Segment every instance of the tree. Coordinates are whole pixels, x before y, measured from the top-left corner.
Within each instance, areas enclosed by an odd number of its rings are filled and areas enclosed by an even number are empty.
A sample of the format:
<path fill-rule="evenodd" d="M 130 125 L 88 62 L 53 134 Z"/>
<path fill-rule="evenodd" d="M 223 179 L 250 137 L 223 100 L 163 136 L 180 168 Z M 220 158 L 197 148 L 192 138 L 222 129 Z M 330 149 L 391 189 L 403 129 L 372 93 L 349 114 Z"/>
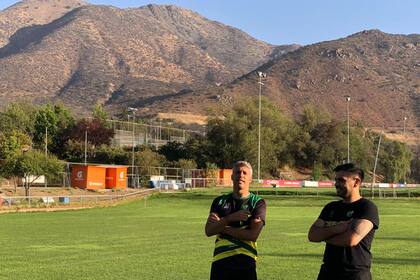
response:
<path fill-rule="evenodd" d="M 384 139 L 380 153 L 378 159 L 378 172 L 384 176 L 386 182 L 405 182 L 407 177 L 410 173 L 410 165 L 412 157 L 412 154 L 409 148 L 404 144 L 400 142 Z"/>
<path fill-rule="evenodd" d="M 69 130 L 74 127 L 75 121 L 73 116 L 67 107 L 61 104 L 53 105 L 47 105 L 43 106 L 35 113 L 34 134 L 34 140 L 37 144 L 39 149 L 43 149 L 45 144 L 46 132 L 48 135 L 48 143 L 47 143 L 49 151 L 60 156 L 62 152 L 63 147 L 68 139 L 66 139 L 66 135 Z"/>
<path fill-rule="evenodd" d="M 32 143 L 31 138 L 23 132 L 19 130 L 13 130 L 5 133 L 0 133 L 0 177 L 8 178 L 12 178 L 17 158 L 19 156 L 24 152 L 30 150 Z"/>
<path fill-rule="evenodd" d="M 36 107 L 28 103 L 11 103 L 6 107 L 4 111 L 0 113 L 0 131 L 4 133 L 9 132 L 13 130 L 17 130 L 25 133 L 32 136 L 34 125 L 34 120 L 33 116 L 35 115 L 36 111 Z"/>
<path fill-rule="evenodd" d="M 212 158 L 209 152 L 210 151 L 209 146 L 209 142 L 206 137 L 202 135 L 196 134 L 188 139 L 184 145 L 186 154 L 186 158 L 191 159 L 193 159 L 196 163 L 198 168 L 205 168 L 207 162 L 211 162 Z"/>
<path fill-rule="evenodd" d="M 418 147 L 418 148 L 411 163 L 411 168 L 410 166 L 411 173 L 410 177 L 413 182 L 420 182 L 420 147 Z"/>
<path fill-rule="evenodd" d="M 55 156 L 49 155 L 46 156 L 43 152 L 33 150 L 25 153 L 16 158 L 12 171 L 12 175 L 16 177 L 24 178 L 25 195 L 29 197 L 29 191 L 32 183 L 42 175 L 57 175 L 63 170 L 63 166 Z"/>
<path fill-rule="evenodd" d="M 195 161 L 191 159 L 181 159 L 177 162 L 177 166 L 182 169 L 197 169 L 197 165 Z"/>
<path fill-rule="evenodd" d="M 376 145 L 374 145 L 374 141 L 378 141 L 379 135 L 375 133 L 371 133 L 367 131 L 363 128 L 357 125 L 350 129 L 350 152 L 351 161 L 357 163 L 357 165 L 365 171 L 365 181 L 370 181 L 371 177 L 368 171 L 373 169 L 376 152 Z"/>
<path fill-rule="evenodd" d="M 315 162 L 312 171 L 312 179 L 315 181 L 321 180 L 323 177 L 323 169 L 322 164 Z"/>
<path fill-rule="evenodd" d="M 171 141 L 160 147 L 158 150 L 159 153 L 165 156 L 165 158 L 169 161 L 177 161 L 181 159 L 187 159 L 188 157 L 184 144 L 175 141 Z"/>
<path fill-rule="evenodd" d="M 48 133 L 49 137 L 49 141 L 51 144 L 51 139 L 56 135 L 58 128 L 58 117 L 54 111 L 54 108 L 49 104 L 40 108 L 35 115 L 34 130 L 34 136 L 33 138 L 35 143 L 42 146 L 45 142 L 45 134 Z"/>
<path fill-rule="evenodd" d="M 98 119 L 92 119 L 90 120 L 82 119 L 71 129 L 69 133 L 68 138 L 69 139 L 81 142 L 85 142 L 85 132 L 87 132 L 88 137 L 87 139 L 89 143 L 96 146 L 103 145 L 101 144 L 110 145 L 111 141 L 114 136 L 114 130 L 106 127 L 102 121 Z"/>
<path fill-rule="evenodd" d="M 85 153 L 85 143 L 79 141 L 69 140 L 68 140 L 62 150 L 60 154 L 61 158 L 71 162 L 82 162 L 84 161 Z M 88 142 L 87 151 L 87 157 L 89 158 L 93 157 L 90 152 L 93 151 L 92 144 L 91 146 Z"/>
<path fill-rule="evenodd" d="M 89 162 L 94 162 L 112 164 L 126 165 L 131 164 L 130 159 L 131 159 L 130 154 L 129 152 L 120 147 L 111 146 L 105 145 L 100 145 L 96 150 L 92 159 L 89 159 Z"/>
<path fill-rule="evenodd" d="M 21 154 L 23 151 L 27 150 L 32 146 L 32 142 L 29 136 L 23 132 L 19 130 L 13 130 L 9 132 L 0 133 L 0 159 L 9 159 L 14 158 Z"/>
<path fill-rule="evenodd" d="M 155 167 L 164 166 L 166 165 L 166 161 L 165 157 L 157 152 L 152 150 L 150 147 L 146 146 L 141 146 L 138 152 L 135 153 L 135 164 L 136 166 L 145 167 Z"/>
<path fill-rule="evenodd" d="M 148 146 L 140 146 L 139 151 L 135 153 L 135 164 L 138 168 L 134 171 L 139 175 L 140 179 L 141 185 L 147 185 L 148 180 L 150 180 L 150 176 L 153 175 L 152 167 L 156 167 L 165 166 L 166 164 L 166 160 L 164 156 L 153 150 Z"/>
<path fill-rule="evenodd" d="M 103 123 L 105 124 L 108 117 L 108 115 L 104 108 L 103 107 L 100 103 L 97 103 L 94 107 L 92 113 L 92 117 L 99 120 Z"/>
<path fill-rule="evenodd" d="M 318 108 L 313 105 L 305 105 L 303 108 L 303 112 L 300 118 L 300 122 L 299 123 L 303 130 L 309 132 L 319 125 L 324 124 L 331 122 L 331 117 L 328 112 L 322 109 Z"/>
<path fill-rule="evenodd" d="M 244 99 L 234 105 L 231 111 L 227 112 L 224 118 L 214 118 L 209 121 L 207 129 L 207 139 L 208 143 L 207 147 L 210 159 L 220 167 L 229 169 L 236 160 L 247 160 L 256 168 L 258 160 L 258 99 Z M 287 164 L 291 158 L 288 147 L 294 140 L 293 136 L 295 127 L 292 121 L 284 116 L 276 107 L 266 99 L 262 98 L 261 123 L 261 172 L 268 174 L 275 174 L 279 165 Z"/>

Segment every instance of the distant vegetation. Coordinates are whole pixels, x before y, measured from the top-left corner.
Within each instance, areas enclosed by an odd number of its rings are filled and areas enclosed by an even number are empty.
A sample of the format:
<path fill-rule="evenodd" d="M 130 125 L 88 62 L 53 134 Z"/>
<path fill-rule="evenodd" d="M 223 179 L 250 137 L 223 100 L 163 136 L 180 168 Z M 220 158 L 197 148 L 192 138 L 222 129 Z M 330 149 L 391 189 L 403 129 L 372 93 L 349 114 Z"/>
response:
<path fill-rule="evenodd" d="M 13 168 L 19 160 L 26 159 L 31 155 L 41 158 L 39 152 L 44 153 L 46 146 L 48 151 L 47 159 L 54 161 L 60 160 L 83 163 L 85 155 L 85 136 L 87 141 L 87 161 L 94 163 L 121 164 L 131 164 L 131 148 L 113 147 L 111 143 L 114 132 L 106 125 L 107 114 L 100 105 L 95 106 L 90 119 L 78 119 L 72 114 L 70 109 L 62 105 L 49 105 L 39 106 L 11 103 L 0 114 L 0 176 L 8 178 L 19 175 L 23 172 Z M 311 106 L 306 106 L 300 118 L 296 121 L 286 116 L 272 103 L 263 98 L 262 103 L 261 130 L 261 178 L 279 177 L 281 168 L 285 167 L 312 170 L 312 178 L 318 180 L 332 178 L 332 169 L 347 159 L 347 124 L 332 119 L 329 114 Z M 223 119 L 219 116 L 211 117 L 206 128 L 205 136 L 197 135 L 190 138 L 184 143 L 170 142 L 158 149 L 152 146 L 136 146 L 135 151 L 135 164 L 141 166 L 159 166 L 189 168 L 230 168 L 235 160 L 248 160 L 257 170 L 258 154 L 258 101 L 254 99 L 244 99 L 224 114 Z M 380 180 L 388 182 L 413 182 L 419 179 L 419 160 L 405 143 L 382 139 L 377 170 Z M 371 174 L 374 164 L 379 135 L 358 125 L 350 128 L 350 149 L 351 161 L 356 162 L 367 171 L 367 180 L 371 180 Z M 52 163 L 42 169 L 30 169 L 38 175 L 46 170 L 60 171 L 51 167 L 56 165 Z"/>

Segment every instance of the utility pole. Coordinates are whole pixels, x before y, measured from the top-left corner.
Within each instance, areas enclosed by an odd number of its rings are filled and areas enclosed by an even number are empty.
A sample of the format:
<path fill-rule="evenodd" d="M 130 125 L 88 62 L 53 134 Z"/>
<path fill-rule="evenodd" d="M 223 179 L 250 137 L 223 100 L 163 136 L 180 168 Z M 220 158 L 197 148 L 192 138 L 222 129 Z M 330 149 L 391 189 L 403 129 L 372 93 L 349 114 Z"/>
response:
<path fill-rule="evenodd" d="M 87 144 L 88 134 L 86 129 L 85 131 L 85 141 L 84 145 L 85 143 L 84 147 L 85 145 L 84 154 L 84 164 L 87 165 Z"/>
<path fill-rule="evenodd" d="M 48 128 L 46 125 L 45 130 L 45 156 L 49 155 L 48 154 Z"/>
<path fill-rule="evenodd" d="M 383 130 L 382 129 L 379 138 L 377 149 L 375 160 L 373 174 L 372 182 L 371 187 L 371 197 L 374 198 L 374 191 L 373 193 L 374 187 L 376 172 L 376 170 L 378 158 L 380 148 L 381 140 L 383 132 Z"/>
<path fill-rule="evenodd" d="M 349 109 L 349 104 L 351 99 L 350 96 L 346 96 L 347 106 L 347 163 L 351 162 L 350 161 L 350 130 Z"/>
<path fill-rule="evenodd" d="M 132 170 L 132 182 L 131 186 L 134 188 L 137 187 L 137 176 L 134 175 L 135 165 L 135 113 L 137 110 L 137 108 L 128 107 L 128 109 L 132 114 L 132 164 L 131 162 Z"/>
<path fill-rule="evenodd" d="M 45 130 L 45 157 L 49 156 L 48 155 L 48 128 L 46 125 Z M 47 185 L 47 177 L 45 173 L 44 178 L 44 186 L 46 189 Z"/>
<path fill-rule="evenodd" d="M 260 72 L 258 72 L 259 80 L 258 82 L 259 86 L 259 95 L 258 120 L 258 162 L 257 175 L 258 183 L 260 182 L 261 156 L 261 102 L 262 86 L 264 85 L 262 82 L 262 78 L 264 78 L 266 77 L 266 73 Z"/>

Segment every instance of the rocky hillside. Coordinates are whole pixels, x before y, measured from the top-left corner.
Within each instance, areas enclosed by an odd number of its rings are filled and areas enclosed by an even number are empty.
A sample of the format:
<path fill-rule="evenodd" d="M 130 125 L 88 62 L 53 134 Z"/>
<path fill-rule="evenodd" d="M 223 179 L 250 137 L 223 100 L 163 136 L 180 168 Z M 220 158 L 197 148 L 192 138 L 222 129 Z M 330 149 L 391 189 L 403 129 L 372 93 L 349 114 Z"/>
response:
<path fill-rule="evenodd" d="M 225 86 L 216 87 L 211 90 L 190 93 L 182 98 L 164 100 L 165 105 L 155 104 L 155 106 L 172 107 L 182 107 L 198 98 L 202 104 L 204 99 L 215 105 L 220 104 L 229 105 L 242 96 L 258 96 L 258 78 L 257 71 L 265 72 L 268 76 L 264 80 L 263 95 L 279 105 L 288 115 L 297 116 L 305 104 L 312 104 L 331 113 L 338 119 L 345 119 L 347 112 L 346 95 L 351 97 L 349 106 L 351 119 L 362 123 L 367 126 L 403 126 L 403 115 L 408 118 L 406 123 L 407 127 L 420 126 L 420 35 L 395 35 L 387 34 L 377 30 L 370 30 L 361 32 L 342 39 L 320 43 L 304 47 L 269 62 L 257 69 Z"/>
<path fill-rule="evenodd" d="M 82 0 L 25 0 L 19 2 L 12 6 L 0 12 L 0 47 L 2 47 L 8 43 L 10 37 L 18 30 L 24 27 L 35 25 L 40 25 L 48 23 L 62 16 L 73 9 L 88 4 Z"/>
<path fill-rule="evenodd" d="M 34 102 L 62 101 L 80 111 L 90 110 L 94 103 L 100 102 L 115 110 L 128 106 L 143 107 L 146 112 L 148 107 L 143 105 L 188 91 L 228 82 L 254 69 L 274 57 L 278 57 L 299 46 L 273 46 L 257 40 L 239 30 L 205 18 L 191 11 L 173 6 L 150 5 L 135 9 L 120 9 L 109 6 L 84 5 L 74 9 L 49 23 L 24 27 L 16 31 L 9 39 L 9 43 L 0 49 L 0 103 L 6 104 L 17 99 L 28 99 Z M 33 4 L 44 1 L 28 1 L 29 10 L 34 10 Z M 7 13 L 24 3 L 20 3 L 2 12 Z M 48 0 L 50 4 L 64 2 L 59 0 Z"/>
<path fill-rule="evenodd" d="M 403 118 L 407 116 L 406 127 L 420 126 L 420 35 L 394 35 L 375 30 L 363 31 L 342 39 L 314 44 L 300 48 L 296 45 L 286 46 L 275 46 L 256 40 L 240 30 L 207 19 L 192 11 L 174 6 L 150 5 L 133 9 L 119 9 L 114 7 L 90 5 L 80 0 L 24 0 L 0 12 L 0 106 L 21 99 L 37 103 L 60 101 L 82 113 L 90 110 L 95 103 L 102 103 L 114 114 L 129 106 L 138 108 L 140 114 L 177 113 L 187 112 L 203 114 L 208 107 L 219 109 L 229 107 L 241 96 L 258 96 L 258 70 L 267 73 L 262 94 L 279 105 L 286 114 L 297 117 L 305 104 L 312 104 L 331 113 L 338 119 L 345 119 L 347 106 L 345 96 L 352 97 L 349 105 L 351 118 L 368 126 L 402 126 Z"/>

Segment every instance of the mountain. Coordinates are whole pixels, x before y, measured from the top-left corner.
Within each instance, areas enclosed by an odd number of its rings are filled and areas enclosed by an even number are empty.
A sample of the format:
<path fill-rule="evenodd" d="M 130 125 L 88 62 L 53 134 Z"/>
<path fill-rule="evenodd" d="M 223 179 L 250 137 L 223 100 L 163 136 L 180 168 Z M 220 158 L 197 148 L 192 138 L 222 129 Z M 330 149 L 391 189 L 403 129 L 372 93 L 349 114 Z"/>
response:
<path fill-rule="evenodd" d="M 297 45 L 275 46 L 260 41 L 235 28 L 207 19 L 192 11 L 169 5 L 148 5 L 140 8 L 120 9 L 110 6 L 98 6 L 75 0 L 27 0 L 18 3 L 0 12 L 0 39 L 4 44 L 0 49 L 0 106 L 21 99 L 36 103 L 55 102 L 60 101 L 81 113 L 87 112 L 98 102 L 105 105 L 110 112 L 117 113 L 129 106 L 139 108 L 139 114 L 178 113 L 186 112 L 203 114 L 208 107 L 218 110 L 231 106 L 233 102 L 244 96 L 258 96 L 258 70 L 267 73 L 262 94 L 277 104 L 288 115 L 298 117 L 305 104 L 312 104 L 331 113 L 337 119 L 345 120 L 348 106 L 352 122 L 360 122 L 366 126 L 402 126 L 403 118 L 407 116 L 406 127 L 420 126 L 420 35 L 394 35 L 375 30 L 363 31 L 344 38 L 302 47 Z M 346 95 L 351 97 L 350 103 L 346 103 Z"/>
<path fill-rule="evenodd" d="M 192 92 L 180 98 L 163 100 L 159 103 L 149 104 L 154 107 L 162 107 L 174 109 L 184 107 L 185 104 L 199 100 L 200 104 L 208 103 L 217 108 L 220 104 L 229 105 L 244 96 L 258 96 L 258 71 L 266 72 L 267 76 L 264 80 L 263 95 L 279 106 L 286 114 L 296 117 L 300 114 L 305 104 L 312 104 L 321 109 L 329 112 L 337 119 L 345 120 L 347 116 L 346 96 L 350 96 L 349 113 L 352 121 L 356 121 L 368 126 L 380 127 L 385 126 L 403 126 L 403 116 L 407 117 L 406 127 L 420 126 L 420 35 L 416 34 L 408 35 L 393 35 L 384 33 L 378 30 L 369 30 L 354 34 L 346 38 L 309 45 L 270 61 L 253 71 L 224 86 L 197 92 Z M 189 106 L 193 114 L 203 110 L 194 106 Z"/>
<path fill-rule="evenodd" d="M 0 49 L 0 100 L 3 104 L 20 99 L 30 100 L 36 103 L 55 101 L 61 101 L 81 112 L 90 110 L 95 103 L 99 102 L 116 111 L 128 106 L 143 107 L 146 112 L 149 108 L 145 104 L 213 85 L 228 82 L 252 70 L 271 59 L 298 48 L 300 46 L 274 46 L 255 39 L 240 30 L 207 19 L 192 11 L 169 5 L 149 5 L 134 9 L 120 9 L 108 6 L 85 5 L 81 1 L 79 7 L 72 9 L 63 16 L 45 24 L 32 25 L 21 28 L 8 38 L 9 42 Z M 44 1 L 31 0 L 26 4 L 29 10 L 34 10 L 33 4 Z M 2 12 L 1 15 L 15 9 L 24 3 L 20 3 Z M 49 0 L 49 4 L 62 2 Z"/>
<path fill-rule="evenodd" d="M 88 4 L 84 1 L 80 0 L 25 0 L 19 2 L 0 12 L 0 47 L 2 47 L 8 43 L 8 39 L 19 29 L 33 25 L 46 24 L 62 16 L 73 9 Z"/>

